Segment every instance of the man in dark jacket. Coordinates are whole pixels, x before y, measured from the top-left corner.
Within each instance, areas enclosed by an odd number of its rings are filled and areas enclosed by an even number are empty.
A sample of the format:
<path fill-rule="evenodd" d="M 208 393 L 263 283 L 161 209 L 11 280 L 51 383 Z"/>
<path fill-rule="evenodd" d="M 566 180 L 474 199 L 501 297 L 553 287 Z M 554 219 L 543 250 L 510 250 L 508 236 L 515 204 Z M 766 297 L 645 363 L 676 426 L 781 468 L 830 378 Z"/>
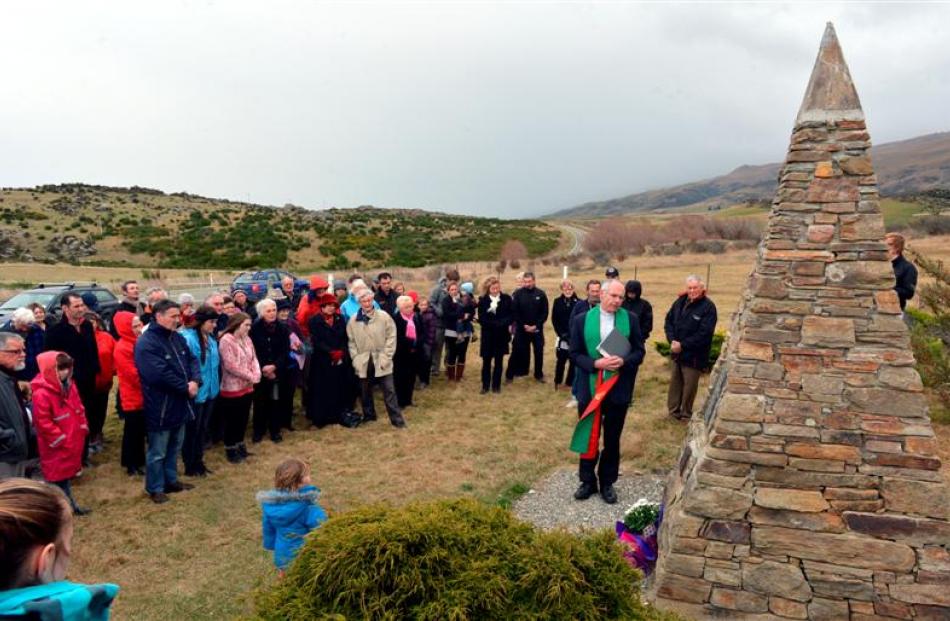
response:
<path fill-rule="evenodd" d="M 25 408 L 25 397 L 21 391 L 15 374 L 25 368 L 26 346 L 23 338 L 16 334 L 8 332 L 0 332 L 0 480 L 7 478 L 27 476 L 28 470 L 37 460 L 30 460 L 31 424 Z"/>
<path fill-rule="evenodd" d="M 916 267 L 902 255 L 906 239 L 902 235 L 895 233 L 890 233 L 885 236 L 885 241 L 894 272 L 896 281 L 894 289 L 898 295 L 901 311 L 905 309 L 907 301 L 914 296 L 917 283 L 918 273 Z"/>
<path fill-rule="evenodd" d="M 512 363 L 520 358 L 525 364 L 524 370 L 530 367 L 530 348 L 534 355 L 534 377 L 537 382 L 544 383 L 543 366 L 543 358 L 544 344 L 543 327 L 548 318 L 549 304 L 545 292 L 536 287 L 534 274 L 526 271 L 523 278 L 523 286 L 513 293 L 513 315 L 515 330 L 511 354 L 506 372 L 506 378 L 509 382 L 513 380 L 517 363 Z"/>
<path fill-rule="evenodd" d="M 561 295 L 556 298 L 552 305 L 552 323 L 557 339 L 555 352 L 556 356 L 556 364 L 554 382 L 555 392 L 563 382 L 569 386 L 573 384 L 575 370 L 573 362 L 567 364 L 570 360 L 569 352 L 570 334 L 570 321 L 573 308 L 579 301 L 574 289 L 573 283 L 566 279 L 561 282 Z M 566 379 L 564 375 L 565 366 L 568 366 Z"/>
<path fill-rule="evenodd" d="M 429 304 L 435 314 L 437 320 L 436 327 L 436 332 L 431 354 L 431 369 L 430 374 L 433 378 L 439 375 L 442 363 L 444 344 L 444 336 L 443 307 L 444 301 L 447 296 L 447 286 L 449 282 L 459 282 L 460 276 L 457 269 L 448 269 L 444 277 L 440 278 L 432 290 L 429 299 Z"/>
<path fill-rule="evenodd" d="M 623 303 L 623 307 L 637 316 L 640 325 L 641 335 L 645 342 L 648 339 L 653 328 L 653 316 L 652 305 L 646 300 L 642 298 L 642 286 L 639 280 L 627 280 L 625 287 L 625 297 Z"/>
<path fill-rule="evenodd" d="M 698 276 L 690 275 L 686 280 L 686 292 L 678 297 L 665 317 L 665 334 L 671 346 L 672 372 L 668 395 L 668 414 L 675 419 L 688 420 L 692 417 L 694 402 L 701 373 L 708 366 L 710 349 L 717 321 L 717 312 L 715 304 L 707 298 L 705 284 Z"/>
<path fill-rule="evenodd" d="M 576 315 L 585 313 L 600 304 L 601 286 L 601 282 L 596 280 L 589 280 L 586 284 L 586 290 L 587 298 L 584 300 L 580 300 L 572 307 L 571 322 Z"/>
<path fill-rule="evenodd" d="M 628 409 L 631 403 L 638 369 L 644 358 L 645 352 L 636 316 L 621 307 L 625 287 L 617 280 L 605 281 L 601 293 L 601 303 L 599 307 L 577 315 L 571 320 L 570 355 L 578 370 L 578 412 L 583 415 L 596 393 L 598 373 L 604 372 L 620 374 L 615 384 L 600 402 L 600 407 L 589 415 L 600 419 L 594 423 L 596 429 L 603 429 L 603 451 L 598 451 L 599 439 L 592 435 L 588 452 L 581 454 L 579 469 L 580 484 L 573 497 L 578 500 L 585 500 L 598 491 L 598 478 L 600 494 L 605 502 L 613 505 L 618 499 L 613 486 L 618 477 L 620 457 L 620 438 Z M 623 357 L 615 355 L 602 356 L 598 346 L 615 328 L 626 337 L 630 345 L 630 351 Z M 606 382 L 610 377 L 602 376 Z"/>
<path fill-rule="evenodd" d="M 85 319 L 88 308 L 79 293 L 67 292 L 61 297 L 62 318 L 58 323 L 47 330 L 43 351 L 59 351 L 67 354 L 74 360 L 73 377 L 84 407 L 88 411 L 92 408 L 95 397 L 95 377 L 101 371 L 94 325 Z"/>
<path fill-rule="evenodd" d="M 397 294 L 392 288 L 392 275 L 387 272 L 381 272 L 377 278 L 377 286 L 375 294 L 375 299 L 381 309 L 385 311 L 387 314 L 394 315 L 396 311 L 396 304 Z"/>
<path fill-rule="evenodd" d="M 176 332 L 181 318 L 179 304 L 167 299 L 156 302 L 152 307 L 153 321 L 137 340 L 134 352 L 135 362 L 141 381 L 147 436 L 146 490 L 153 502 L 160 504 L 169 500 L 166 494 L 191 489 L 192 485 L 179 482 L 177 476 L 177 457 L 183 441 L 186 421 L 194 417 L 193 400 L 197 395 L 201 380 L 200 365 L 191 352 L 184 338 Z"/>

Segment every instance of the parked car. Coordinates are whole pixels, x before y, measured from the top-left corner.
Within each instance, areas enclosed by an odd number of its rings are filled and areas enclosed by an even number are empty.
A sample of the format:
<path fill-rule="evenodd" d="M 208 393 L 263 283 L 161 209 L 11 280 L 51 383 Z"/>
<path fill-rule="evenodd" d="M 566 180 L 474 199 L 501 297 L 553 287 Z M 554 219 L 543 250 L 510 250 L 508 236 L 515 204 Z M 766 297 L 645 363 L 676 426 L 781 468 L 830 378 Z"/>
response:
<path fill-rule="evenodd" d="M 253 272 L 243 272 L 233 279 L 231 290 L 243 290 L 251 301 L 257 301 L 265 297 L 269 289 L 280 288 L 282 279 L 288 276 L 294 279 L 294 291 L 298 292 L 309 288 L 309 282 L 304 279 L 299 279 L 287 271 L 276 269 L 267 269 Z"/>
<path fill-rule="evenodd" d="M 21 292 L 0 305 L 0 325 L 8 321 L 16 309 L 36 302 L 45 308 L 49 322 L 59 321 L 62 312 L 60 302 L 63 294 L 70 291 L 81 295 L 91 291 L 96 297 L 99 303 L 99 313 L 103 318 L 107 326 L 111 324 L 112 315 L 116 312 L 119 302 L 118 298 L 108 289 L 95 283 L 40 283 L 36 287 Z"/>

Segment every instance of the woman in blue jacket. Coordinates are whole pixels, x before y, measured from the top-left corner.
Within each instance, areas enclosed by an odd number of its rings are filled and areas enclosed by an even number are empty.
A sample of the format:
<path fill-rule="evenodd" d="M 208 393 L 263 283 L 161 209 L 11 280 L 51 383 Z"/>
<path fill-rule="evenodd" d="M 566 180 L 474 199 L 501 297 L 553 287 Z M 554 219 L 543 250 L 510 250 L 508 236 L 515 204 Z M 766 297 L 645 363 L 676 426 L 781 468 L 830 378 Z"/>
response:
<path fill-rule="evenodd" d="M 263 548 L 274 552 L 274 563 L 282 575 L 304 542 L 305 536 L 328 519 L 326 513 L 317 503 L 319 489 L 312 485 L 309 466 L 301 460 L 292 458 L 284 461 L 277 468 L 275 475 L 275 489 L 257 493 L 257 500 L 262 505 L 263 516 L 262 520 Z"/>
<path fill-rule="evenodd" d="M 213 337 L 219 316 L 210 305 L 201 305 L 194 315 L 195 321 L 192 327 L 182 329 L 181 332 L 192 354 L 199 363 L 201 382 L 194 404 L 195 418 L 186 422 L 185 435 L 182 453 L 186 476 L 205 476 L 211 472 L 203 462 L 204 449 L 209 433 L 208 427 L 215 401 L 220 391 L 220 359 L 217 340 Z"/>

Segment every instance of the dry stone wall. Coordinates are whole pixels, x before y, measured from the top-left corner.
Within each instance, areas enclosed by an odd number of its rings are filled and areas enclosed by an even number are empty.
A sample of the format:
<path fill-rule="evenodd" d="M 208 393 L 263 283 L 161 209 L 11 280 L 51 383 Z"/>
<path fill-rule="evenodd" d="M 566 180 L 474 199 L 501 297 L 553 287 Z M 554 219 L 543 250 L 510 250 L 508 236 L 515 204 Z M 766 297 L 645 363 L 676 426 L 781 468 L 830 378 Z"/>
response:
<path fill-rule="evenodd" d="M 938 473 L 941 465 L 923 391 L 896 295 L 893 274 L 883 241 L 884 230 L 864 115 L 833 29 L 829 24 L 791 139 L 769 223 L 723 356 L 715 368 L 705 409 L 691 421 L 689 438 L 666 489 L 666 518 L 660 533 L 661 549 L 652 594 L 659 605 L 678 609 L 695 618 L 716 617 L 759 619 L 950 619 L 950 492 Z"/>

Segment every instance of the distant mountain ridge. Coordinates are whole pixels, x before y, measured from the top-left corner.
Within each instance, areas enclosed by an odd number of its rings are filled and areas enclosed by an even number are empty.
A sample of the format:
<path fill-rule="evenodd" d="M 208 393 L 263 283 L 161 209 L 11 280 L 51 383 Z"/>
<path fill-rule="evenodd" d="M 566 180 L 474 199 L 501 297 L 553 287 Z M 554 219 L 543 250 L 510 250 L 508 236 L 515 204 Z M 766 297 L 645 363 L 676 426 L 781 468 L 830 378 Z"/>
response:
<path fill-rule="evenodd" d="M 638 193 L 615 199 L 590 202 L 553 213 L 550 217 L 557 218 L 599 217 L 701 205 L 727 205 L 753 200 L 771 200 L 777 186 L 777 178 L 780 162 L 761 165 L 743 165 L 727 174 L 709 179 Z M 882 195 L 893 196 L 915 193 L 936 187 L 950 187 L 950 132 L 942 132 L 879 145 L 872 148 L 872 158 Z"/>

